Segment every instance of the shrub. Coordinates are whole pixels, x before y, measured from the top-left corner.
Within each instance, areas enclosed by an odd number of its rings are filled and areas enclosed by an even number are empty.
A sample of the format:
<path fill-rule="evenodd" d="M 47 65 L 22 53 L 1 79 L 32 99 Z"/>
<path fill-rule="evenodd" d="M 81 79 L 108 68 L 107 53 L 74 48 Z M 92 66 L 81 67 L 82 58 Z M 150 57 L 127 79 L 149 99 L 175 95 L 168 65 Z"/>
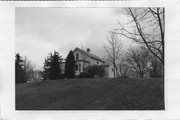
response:
<path fill-rule="evenodd" d="M 93 75 L 87 72 L 82 72 L 79 74 L 79 78 L 93 78 Z"/>
<path fill-rule="evenodd" d="M 105 73 L 105 69 L 104 66 L 92 65 L 93 66 L 89 66 L 86 68 L 87 74 L 88 72 L 91 76 L 92 74 L 92 77 L 104 77 Z"/>

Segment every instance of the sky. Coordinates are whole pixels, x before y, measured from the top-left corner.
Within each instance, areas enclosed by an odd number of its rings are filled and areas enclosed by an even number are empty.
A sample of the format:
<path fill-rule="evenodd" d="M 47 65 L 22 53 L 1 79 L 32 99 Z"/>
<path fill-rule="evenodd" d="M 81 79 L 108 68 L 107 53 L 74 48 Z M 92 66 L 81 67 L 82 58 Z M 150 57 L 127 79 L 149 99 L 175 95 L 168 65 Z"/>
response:
<path fill-rule="evenodd" d="M 98 55 L 100 58 L 106 55 L 105 51 L 103 47 L 106 43 L 106 37 L 109 33 L 109 31 L 119 27 L 118 22 L 119 21 L 122 23 L 126 23 L 128 19 L 126 15 L 122 12 L 122 8 L 15 8 L 15 49 L 16 53 L 20 53 L 21 56 L 26 56 L 34 65 L 36 69 L 42 69 L 43 67 L 44 59 L 49 55 L 47 54 L 56 50 L 64 59 L 70 51 L 76 48 L 74 47 L 85 48 L 83 49 L 90 48 L 92 53 Z"/>

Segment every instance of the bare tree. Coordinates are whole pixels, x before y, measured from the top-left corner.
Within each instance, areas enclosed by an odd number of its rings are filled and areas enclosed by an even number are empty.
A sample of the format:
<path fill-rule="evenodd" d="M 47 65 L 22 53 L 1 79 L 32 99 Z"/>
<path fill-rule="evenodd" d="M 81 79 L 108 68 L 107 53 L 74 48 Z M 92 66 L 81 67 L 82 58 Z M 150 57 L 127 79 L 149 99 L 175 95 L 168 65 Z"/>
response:
<path fill-rule="evenodd" d="M 141 46 L 140 48 L 132 49 L 132 48 L 128 50 L 127 57 L 127 61 L 129 64 L 131 69 L 133 69 L 136 73 L 138 77 L 144 77 L 145 75 L 148 71 L 149 64 L 148 64 L 150 61 L 150 56 L 149 52 L 145 47 Z"/>
<path fill-rule="evenodd" d="M 24 68 L 25 72 L 26 76 L 25 74 L 26 78 L 26 81 L 32 81 L 34 78 L 34 73 L 35 69 L 34 71 L 35 67 L 27 58 L 28 57 L 25 57 L 23 63 Z"/>
<path fill-rule="evenodd" d="M 107 45 L 104 45 L 104 49 L 105 49 L 113 65 L 114 69 L 114 78 L 116 77 L 116 73 L 118 68 L 117 69 L 117 65 L 116 61 L 120 58 L 121 53 L 120 52 L 122 48 L 122 43 L 117 36 L 117 35 L 112 32 L 111 31 L 109 36 L 105 36 L 107 37 L 106 42 L 107 40 Z"/>
<path fill-rule="evenodd" d="M 128 77 L 128 73 L 130 68 L 129 67 L 128 63 L 125 57 L 121 59 L 118 65 L 118 68 L 120 77 Z"/>
<path fill-rule="evenodd" d="M 120 29 L 116 29 L 116 33 L 121 35 L 136 42 L 137 43 L 146 46 L 146 47 L 156 58 L 160 60 L 163 65 L 164 65 L 164 41 L 165 23 L 165 12 L 164 8 L 127 8 L 126 10 L 128 17 L 129 15 L 130 20 L 126 25 L 122 25 L 120 22 Z"/>

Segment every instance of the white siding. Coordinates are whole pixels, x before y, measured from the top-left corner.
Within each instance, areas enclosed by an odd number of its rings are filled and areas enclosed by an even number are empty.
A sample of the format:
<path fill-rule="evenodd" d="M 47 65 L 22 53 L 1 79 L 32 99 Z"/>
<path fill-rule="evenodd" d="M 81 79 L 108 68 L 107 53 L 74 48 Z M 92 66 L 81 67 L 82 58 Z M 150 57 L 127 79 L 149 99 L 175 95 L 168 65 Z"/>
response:
<path fill-rule="evenodd" d="M 107 78 L 114 78 L 114 68 L 112 63 L 109 67 L 109 77 Z"/>
<path fill-rule="evenodd" d="M 75 67 L 75 75 L 79 75 L 81 71 L 82 73 L 83 71 L 83 65 L 85 69 L 88 65 L 102 65 L 103 63 L 103 62 L 96 60 L 84 54 L 78 50 L 77 50 L 73 52 L 75 59 L 76 62 L 75 65 L 78 65 L 78 69 L 77 71 Z M 110 78 L 114 78 L 114 71 L 112 71 L 113 67 L 113 64 L 109 64 L 109 65 L 105 67 L 105 71 L 106 73 L 105 77 Z M 60 65 L 61 71 L 62 69 L 61 73 L 64 73 L 65 71 L 65 63 L 63 63 Z M 76 60 L 76 56 L 77 52 L 79 55 L 79 59 L 77 60 L 80 60 L 80 61 L 78 61 Z M 90 62 L 89 63 L 81 61 L 82 59 L 83 60 Z"/>
<path fill-rule="evenodd" d="M 75 63 L 78 67 L 78 70 L 75 69 L 75 75 L 79 75 L 82 71 L 83 73 L 83 65 L 85 69 L 89 64 L 82 61 L 80 61 Z"/>
<path fill-rule="evenodd" d="M 114 69 L 113 64 L 109 64 L 109 65 L 105 67 L 106 76 L 104 77 L 110 78 L 114 78 Z M 116 73 L 115 74 L 116 76 Z"/>
<path fill-rule="evenodd" d="M 103 62 L 96 60 L 84 54 L 78 50 L 75 50 L 73 54 L 74 54 L 75 60 L 76 61 L 76 65 L 78 65 L 78 70 L 75 71 L 75 75 L 79 75 L 81 71 L 82 73 L 83 71 L 83 64 L 85 68 L 86 67 L 89 65 L 102 65 L 103 63 Z M 77 61 L 76 56 L 78 54 L 79 55 L 79 59 Z M 79 60 L 84 60 L 89 62 L 89 63 L 81 61 L 78 61 Z M 81 67 L 81 70 L 79 70 L 79 63 Z"/>

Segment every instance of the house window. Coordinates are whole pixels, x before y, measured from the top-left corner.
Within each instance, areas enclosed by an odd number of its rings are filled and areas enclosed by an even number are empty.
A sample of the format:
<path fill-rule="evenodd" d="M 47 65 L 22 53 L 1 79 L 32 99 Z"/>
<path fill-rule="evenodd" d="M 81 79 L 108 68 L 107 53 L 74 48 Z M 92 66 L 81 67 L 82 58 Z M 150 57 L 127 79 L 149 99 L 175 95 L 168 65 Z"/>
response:
<path fill-rule="evenodd" d="M 79 54 L 77 52 L 76 56 L 76 60 L 79 60 Z"/>
<path fill-rule="evenodd" d="M 99 64 L 98 60 L 97 63 L 98 64 Z"/>
<path fill-rule="evenodd" d="M 113 67 L 112 70 L 113 71 L 114 71 Z"/>
<path fill-rule="evenodd" d="M 78 71 L 78 64 L 76 64 L 75 67 L 76 71 Z"/>

